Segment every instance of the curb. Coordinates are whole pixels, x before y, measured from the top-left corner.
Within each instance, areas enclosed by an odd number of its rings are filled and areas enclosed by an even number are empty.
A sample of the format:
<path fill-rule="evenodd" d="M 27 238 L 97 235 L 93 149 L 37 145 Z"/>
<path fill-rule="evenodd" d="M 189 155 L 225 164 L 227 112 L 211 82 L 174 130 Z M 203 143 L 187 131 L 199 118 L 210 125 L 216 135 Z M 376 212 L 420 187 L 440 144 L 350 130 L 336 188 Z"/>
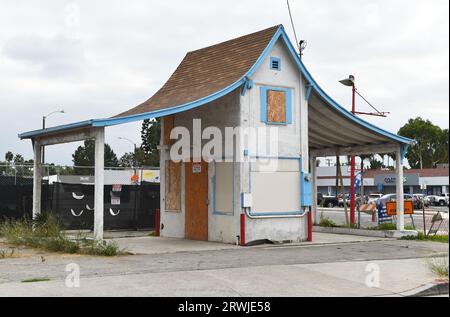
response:
<path fill-rule="evenodd" d="M 448 295 L 449 293 L 449 282 L 445 282 L 439 283 L 440 282 L 436 283 L 430 283 L 415 289 L 402 294 L 403 296 L 408 297 L 426 297 L 433 296 Z"/>
<path fill-rule="evenodd" d="M 405 231 L 389 230 L 383 231 L 375 230 L 357 229 L 337 227 L 327 227 L 313 226 L 313 231 L 316 232 L 336 234 L 343 234 L 350 235 L 371 237 L 382 238 L 387 238 L 398 239 L 403 237 L 412 236 L 417 236 L 419 232 L 412 230 L 414 231 L 404 230 Z"/>

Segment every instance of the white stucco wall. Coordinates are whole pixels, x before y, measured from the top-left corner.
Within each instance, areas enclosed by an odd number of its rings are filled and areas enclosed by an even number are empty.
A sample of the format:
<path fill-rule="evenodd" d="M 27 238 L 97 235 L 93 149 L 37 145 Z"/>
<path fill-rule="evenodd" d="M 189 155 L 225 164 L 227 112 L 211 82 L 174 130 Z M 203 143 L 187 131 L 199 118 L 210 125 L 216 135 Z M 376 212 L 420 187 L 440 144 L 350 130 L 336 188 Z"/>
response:
<path fill-rule="evenodd" d="M 309 158 L 308 151 L 307 102 L 304 97 L 305 93 L 304 84 L 296 67 L 284 45 L 280 42 L 273 47 L 271 52 L 263 62 L 252 78 L 254 82 L 254 87 L 246 92 L 245 96 L 240 96 L 240 89 L 212 103 L 186 112 L 175 114 L 174 126 L 184 126 L 192 133 L 192 119 L 202 118 L 202 129 L 209 126 L 214 126 L 221 129 L 224 138 L 224 127 L 239 127 L 244 128 L 263 127 L 267 125 L 261 121 L 261 104 L 260 87 L 264 86 L 290 88 L 292 92 L 292 124 L 285 126 L 279 126 L 278 157 L 302 158 L 301 170 L 308 171 Z M 235 163 L 234 170 L 234 209 L 232 214 L 218 214 L 214 212 L 213 203 L 214 198 L 213 191 L 214 164 L 209 164 L 208 171 L 209 186 L 208 191 L 209 202 L 208 213 L 208 240 L 227 243 L 235 243 L 240 232 L 240 217 L 243 211 L 241 204 L 241 193 L 251 192 L 250 183 L 248 157 L 242 162 Z M 304 241 L 307 237 L 307 217 L 298 217 L 255 219 L 246 217 L 246 241 L 250 242 L 255 240 L 266 239 L 278 241 Z M 161 222 L 165 225 L 160 235 L 171 237 L 184 237 L 184 194 L 185 182 L 183 165 L 182 180 L 182 211 L 178 213 L 164 212 L 164 190 L 161 191 Z M 161 188 L 165 189 L 164 163 L 169 157 L 168 149 L 164 149 L 161 155 Z M 269 66 L 270 57 L 277 57 L 281 59 L 281 71 L 271 70 Z M 242 143 L 238 155 L 242 154 L 246 148 Z M 209 142 L 203 140 L 202 144 Z"/>
<path fill-rule="evenodd" d="M 240 89 L 207 105 L 174 115 L 174 127 L 184 127 L 188 129 L 192 137 L 193 133 L 193 119 L 201 119 L 202 131 L 207 127 L 216 127 L 221 130 L 223 138 L 225 137 L 225 127 L 239 127 L 240 119 Z M 227 243 L 235 243 L 237 234 L 239 236 L 240 194 L 240 171 L 239 164 L 235 164 L 234 193 L 234 212 L 230 214 L 216 214 L 213 209 L 214 205 L 213 185 L 214 169 L 214 162 L 208 165 L 208 198 L 209 202 L 208 209 L 208 240 L 213 241 Z M 164 191 L 161 189 L 161 223 L 164 223 L 164 229 L 160 231 L 162 236 L 184 238 L 185 234 L 185 177 L 184 164 L 182 164 L 182 176 L 181 180 L 182 196 L 181 200 L 182 208 L 181 213 L 165 212 L 164 207 Z M 165 171 L 164 166 L 165 159 L 169 159 L 169 152 L 167 148 L 161 156 L 161 171 Z M 161 179 L 161 188 L 165 189 L 165 178 L 162 174 Z M 203 145 L 210 140 L 202 140 Z M 225 155 L 224 147 L 223 150 L 223 155 Z"/>
<path fill-rule="evenodd" d="M 246 127 L 266 127 L 265 123 L 261 121 L 261 104 L 260 87 L 264 86 L 288 88 L 292 90 L 292 124 L 285 126 L 279 126 L 278 157 L 302 158 L 303 163 L 301 167 L 302 171 L 308 171 L 309 158 L 308 154 L 307 127 L 307 102 L 304 96 L 304 84 L 295 64 L 283 43 L 279 41 L 265 59 L 253 77 L 254 85 L 253 89 L 249 90 L 245 96 L 241 97 L 241 126 Z M 246 217 L 246 241 L 249 242 L 262 239 L 266 239 L 278 241 L 303 241 L 307 239 L 307 218 L 303 217 L 253 219 Z M 251 192 L 251 182 L 249 174 L 249 163 L 243 163 L 241 172 L 243 192 Z M 269 68 L 270 57 L 276 57 L 281 59 L 281 71 L 275 71 Z M 257 153 L 249 153 L 254 156 Z M 298 206 L 299 211 L 302 206 Z M 272 198 L 276 200 L 277 196 Z"/>

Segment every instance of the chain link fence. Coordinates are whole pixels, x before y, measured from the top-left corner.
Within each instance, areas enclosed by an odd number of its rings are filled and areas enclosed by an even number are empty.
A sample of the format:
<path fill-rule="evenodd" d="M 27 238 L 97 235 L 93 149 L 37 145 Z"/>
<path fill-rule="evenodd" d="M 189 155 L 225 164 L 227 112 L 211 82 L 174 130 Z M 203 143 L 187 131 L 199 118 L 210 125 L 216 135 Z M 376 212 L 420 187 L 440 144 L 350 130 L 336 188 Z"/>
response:
<path fill-rule="evenodd" d="M 104 173 L 104 226 L 106 230 L 121 229 L 149 229 L 154 228 L 156 210 L 159 206 L 159 176 L 159 168 L 147 167 L 132 168 L 106 167 Z M 95 167 L 77 166 L 66 166 L 44 165 L 43 169 L 42 190 L 42 211 L 51 213 L 57 216 L 65 229 L 93 229 L 93 223 L 95 171 Z M 32 214 L 33 176 L 33 165 L 0 165 L 0 218 L 17 219 L 25 217 L 31 218 Z"/>

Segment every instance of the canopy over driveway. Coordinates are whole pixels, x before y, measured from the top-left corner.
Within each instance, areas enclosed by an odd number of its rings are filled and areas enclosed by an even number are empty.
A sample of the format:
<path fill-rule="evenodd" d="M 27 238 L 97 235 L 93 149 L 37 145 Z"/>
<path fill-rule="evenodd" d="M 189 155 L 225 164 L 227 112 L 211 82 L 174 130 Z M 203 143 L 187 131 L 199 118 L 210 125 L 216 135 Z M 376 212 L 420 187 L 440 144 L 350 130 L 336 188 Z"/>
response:
<path fill-rule="evenodd" d="M 278 25 L 267 29 L 189 53 L 187 55 L 163 87 L 147 101 L 114 117 L 103 119 L 95 119 L 19 134 L 20 139 L 32 139 L 34 149 L 34 168 L 33 215 L 40 214 L 41 154 L 41 147 L 54 144 L 78 141 L 92 138 L 96 139 L 95 154 L 95 209 L 94 234 L 97 239 L 103 239 L 103 191 L 104 127 L 175 114 L 208 104 L 240 88 L 243 94 L 253 87 L 252 76 L 266 58 L 278 40 L 283 42 L 305 83 L 305 98 L 308 103 L 308 120 L 304 120 L 302 138 L 308 146 L 305 157 L 310 157 L 313 176 L 315 176 L 315 159 L 324 156 L 383 153 L 396 153 L 397 158 L 398 229 L 403 230 L 403 174 L 402 161 L 407 148 L 413 141 L 383 130 L 353 115 L 338 104 L 321 89 L 299 58 L 282 25 Z"/>

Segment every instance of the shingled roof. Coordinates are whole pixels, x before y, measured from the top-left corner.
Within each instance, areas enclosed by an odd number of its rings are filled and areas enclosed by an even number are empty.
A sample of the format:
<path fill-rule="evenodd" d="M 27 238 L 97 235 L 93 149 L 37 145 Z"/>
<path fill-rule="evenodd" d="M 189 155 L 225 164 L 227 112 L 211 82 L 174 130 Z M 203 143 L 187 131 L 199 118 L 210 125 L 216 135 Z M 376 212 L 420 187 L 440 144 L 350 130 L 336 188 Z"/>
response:
<path fill-rule="evenodd" d="M 414 141 L 384 130 L 354 115 L 336 102 L 318 85 L 299 57 L 295 47 L 290 40 L 282 25 L 277 25 L 270 28 L 254 33 L 188 53 L 164 86 L 149 99 L 136 107 L 112 117 L 101 119 L 93 119 L 50 128 L 31 131 L 19 134 L 20 139 L 33 139 L 53 134 L 73 132 L 94 127 L 105 127 L 175 114 L 208 104 L 240 88 L 243 94 L 252 87 L 254 73 L 279 41 L 283 42 L 299 72 L 304 79 L 306 87 L 305 96 L 309 103 L 309 145 L 312 150 L 316 150 L 315 155 L 326 156 L 330 153 L 335 154 L 335 149 L 340 148 L 358 146 L 390 146 L 389 150 L 400 144 L 404 153 L 408 145 L 413 144 Z"/>
<path fill-rule="evenodd" d="M 195 101 L 208 96 L 229 86 L 242 78 L 257 61 L 281 25 L 277 25 L 270 28 L 221 43 L 194 51 L 188 53 L 175 71 L 161 89 L 155 93 L 152 97 L 143 103 L 131 109 L 114 117 L 122 117 L 149 112 L 180 105 Z"/>

